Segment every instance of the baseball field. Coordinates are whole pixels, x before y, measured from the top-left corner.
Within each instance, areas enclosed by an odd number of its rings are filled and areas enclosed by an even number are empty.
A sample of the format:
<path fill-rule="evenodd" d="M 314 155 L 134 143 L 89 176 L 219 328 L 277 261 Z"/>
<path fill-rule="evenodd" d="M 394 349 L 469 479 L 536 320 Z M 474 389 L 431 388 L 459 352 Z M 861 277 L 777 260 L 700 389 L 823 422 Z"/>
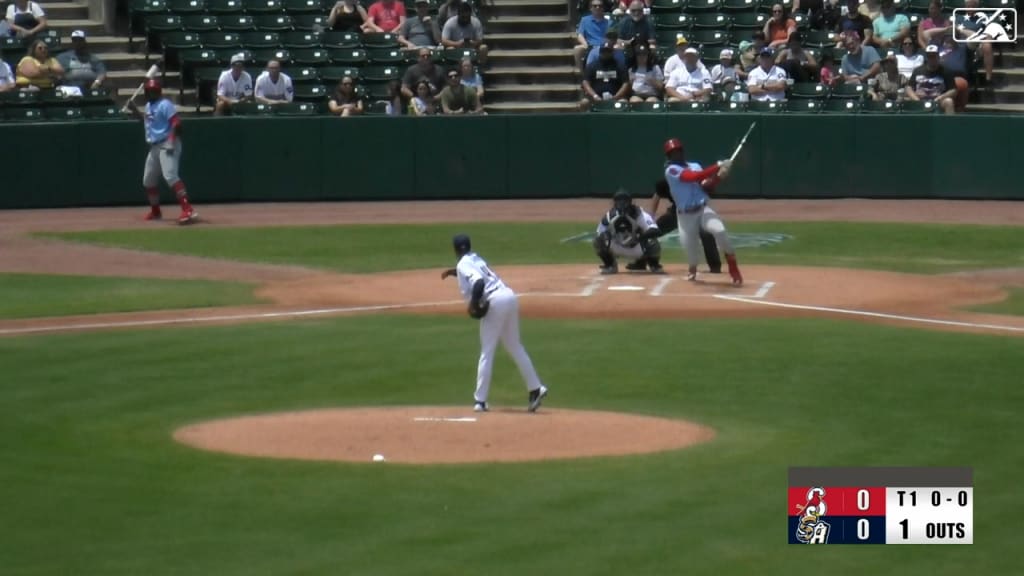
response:
<path fill-rule="evenodd" d="M 893 575 L 1016 574 L 1013 526 L 1024 511 L 1016 492 L 1024 467 L 1019 409 L 1024 405 L 1024 203 L 911 201 L 722 201 L 715 204 L 738 243 L 744 286 L 709 273 L 688 284 L 682 250 L 666 241 L 666 276 L 624 273 L 603 277 L 587 238 L 609 201 L 595 200 L 200 206 L 200 224 L 142 223 L 137 208 L 0 212 L 0 487 L 4 532 L 0 547 L 2 574 L 352 574 L 635 574 L 788 575 L 798 571 Z M 789 466 L 971 466 L 975 474 L 973 546 L 837 546 L 816 550 L 787 545 L 786 486 Z M 495 367 L 490 414 L 471 411 L 479 338 L 452 281 L 439 274 L 453 265 L 450 238 L 459 231 L 472 235 L 474 247 L 521 297 L 523 342 L 550 394 L 537 414 L 526 413 L 526 391 L 509 357 L 501 351 Z"/>

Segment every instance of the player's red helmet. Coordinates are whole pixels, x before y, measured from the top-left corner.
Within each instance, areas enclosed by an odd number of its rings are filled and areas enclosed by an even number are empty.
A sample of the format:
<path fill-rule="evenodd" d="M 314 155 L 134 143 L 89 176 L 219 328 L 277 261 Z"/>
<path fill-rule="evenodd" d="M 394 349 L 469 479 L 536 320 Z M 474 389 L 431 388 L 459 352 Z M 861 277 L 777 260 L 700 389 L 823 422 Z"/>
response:
<path fill-rule="evenodd" d="M 144 86 L 144 91 L 148 93 L 153 93 L 160 94 L 162 90 L 161 82 L 156 78 L 150 78 L 145 81 Z"/>
<path fill-rule="evenodd" d="M 683 150 L 683 145 L 681 141 L 677 138 L 672 138 L 664 142 L 664 152 L 667 156 L 676 150 Z"/>

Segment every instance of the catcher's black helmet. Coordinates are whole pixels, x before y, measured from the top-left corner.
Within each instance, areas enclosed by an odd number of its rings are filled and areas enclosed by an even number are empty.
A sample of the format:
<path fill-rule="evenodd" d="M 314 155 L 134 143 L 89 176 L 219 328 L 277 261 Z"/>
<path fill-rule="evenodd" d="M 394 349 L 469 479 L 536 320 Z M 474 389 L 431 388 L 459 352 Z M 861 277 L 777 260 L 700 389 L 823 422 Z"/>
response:
<path fill-rule="evenodd" d="M 627 191 L 623 189 L 620 189 L 614 194 L 613 199 L 615 208 L 621 212 L 625 211 L 631 206 L 633 202 L 631 194 Z"/>

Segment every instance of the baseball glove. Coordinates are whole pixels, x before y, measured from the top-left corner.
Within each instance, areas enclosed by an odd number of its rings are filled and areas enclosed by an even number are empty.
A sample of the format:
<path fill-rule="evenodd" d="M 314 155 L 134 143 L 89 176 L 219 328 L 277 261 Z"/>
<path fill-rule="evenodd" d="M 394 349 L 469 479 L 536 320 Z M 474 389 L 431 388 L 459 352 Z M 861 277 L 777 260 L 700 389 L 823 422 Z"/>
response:
<path fill-rule="evenodd" d="M 489 303 L 485 301 L 477 303 L 470 302 L 468 309 L 468 314 L 473 318 L 478 320 L 483 318 L 487 313 L 489 309 Z"/>

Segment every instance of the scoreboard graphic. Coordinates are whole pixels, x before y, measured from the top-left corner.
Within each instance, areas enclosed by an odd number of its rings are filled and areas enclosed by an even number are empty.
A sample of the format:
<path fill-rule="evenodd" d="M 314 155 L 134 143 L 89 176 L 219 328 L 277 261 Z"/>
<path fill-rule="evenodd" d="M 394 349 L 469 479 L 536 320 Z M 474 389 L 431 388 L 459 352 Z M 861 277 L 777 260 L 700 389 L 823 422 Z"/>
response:
<path fill-rule="evenodd" d="M 790 544 L 973 544 L 973 470 L 969 468 L 821 468 L 793 467 L 789 469 L 787 515 Z"/>

